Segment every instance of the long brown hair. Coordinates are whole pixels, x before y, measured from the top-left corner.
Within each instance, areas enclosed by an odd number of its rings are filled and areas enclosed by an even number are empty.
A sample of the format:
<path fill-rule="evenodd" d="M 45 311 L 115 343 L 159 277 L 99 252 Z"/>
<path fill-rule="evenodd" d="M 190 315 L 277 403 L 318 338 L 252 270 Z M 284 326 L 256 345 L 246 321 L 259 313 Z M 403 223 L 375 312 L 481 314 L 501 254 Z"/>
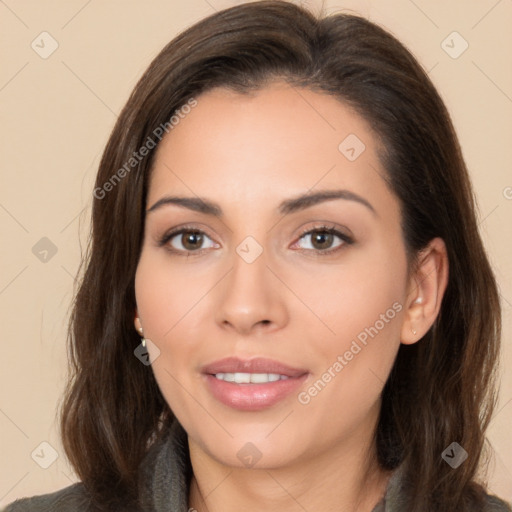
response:
<path fill-rule="evenodd" d="M 152 442 L 167 433 L 173 416 L 157 385 L 150 367 L 144 366 L 132 353 L 141 342 L 132 325 L 135 308 L 134 278 L 143 240 L 146 196 L 154 150 L 136 162 L 129 160 L 150 138 L 158 144 L 154 129 L 166 126 L 175 111 L 210 88 L 221 86 L 243 93 L 263 87 L 274 78 L 331 95 L 349 105 L 370 122 L 385 148 L 380 156 L 392 189 L 401 205 L 403 235 L 410 263 L 434 236 L 443 238 L 447 246 L 450 274 L 438 319 L 421 341 L 410 346 L 402 345 L 383 392 L 380 420 L 375 434 L 379 464 L 384 468 L 406 467 L 409 489 L 408 511 L 469 511 L 471 502 L 482 500 L 485 487 L 477 483 L 485 441 L 485 434 L 496 400 L 496 370 L 501 330 L 500 304 L 495 280 L 479 234 L 473 192 L 449 113 L 426 73 L 407 49 L 387 31 L 359 16 L 340 14 L 321 17 L 289 2 L 264 1 L 231 7 L 202 20 L 173 39 L 152 62 L 136 86 L 113 129 L 101 159 L 93 201 L 91 236 L 70 320 L 68 335 L 71 375 L 60 414 L 62 442 L 68 458 L 98 506 L 107 509 L 137 500 L 138 467 Z M 440 456 L 454 440 L 470 454 L 467 460 L 454 470 Z"/>

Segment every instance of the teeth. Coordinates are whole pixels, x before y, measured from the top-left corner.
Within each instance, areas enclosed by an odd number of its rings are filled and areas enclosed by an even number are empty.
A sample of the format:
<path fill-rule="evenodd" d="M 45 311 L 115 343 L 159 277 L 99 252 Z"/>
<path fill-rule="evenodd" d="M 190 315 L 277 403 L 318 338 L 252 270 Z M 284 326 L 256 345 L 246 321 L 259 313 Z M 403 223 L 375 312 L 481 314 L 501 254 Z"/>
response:
<path fill-rule="evenodd" d="M 214 376 L 218 379 L 223 380 L 229 382 L 233 382 L 239 384 L 245 384 L 254 383 L 258 384 L 262 383 L 275 382 L 275 381 L 288 379 L 288 377 L 284 375 L 274 374 L 248 373 L 219 373 Z"/>

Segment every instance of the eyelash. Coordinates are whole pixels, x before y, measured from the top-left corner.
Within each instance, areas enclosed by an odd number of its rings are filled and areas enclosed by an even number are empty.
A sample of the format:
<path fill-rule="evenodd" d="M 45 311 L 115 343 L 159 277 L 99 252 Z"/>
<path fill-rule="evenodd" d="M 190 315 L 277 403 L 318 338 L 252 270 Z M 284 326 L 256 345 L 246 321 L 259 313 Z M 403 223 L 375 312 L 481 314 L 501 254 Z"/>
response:
<path fill-rule="evenodd" d="M 316 233 L 323 233 L 332 234 L 341 239 L 344 242 L 335 248 L 325 250 L 313 249 L 299 249 L 299 251 L 313 252 L 320 256 L 324 256 L 329 255 L 343 249 L 346 245 L 350 245 L 354 243 L 353 239 L 347 235 L 341 232 L 333 226 L 322 225 L 317 227 L 311 228 L 303 231 L 299 237 L 300 241 L 304 236 Z M 183 226 L 164 234 L 158 241 L 158 247 L 166 246 L 165 245 L 176 236 L 186 233 L 191 233 L 205 235 L 210 238 L 205 232 L 192 226 Z M 172 253 L 181 256 L 187 256 L 187 257 L 201 254 L 208 249 L 202 249 L 194 251 L 184 251 L 175 249 L 169 246 L 165 248 Z"/>

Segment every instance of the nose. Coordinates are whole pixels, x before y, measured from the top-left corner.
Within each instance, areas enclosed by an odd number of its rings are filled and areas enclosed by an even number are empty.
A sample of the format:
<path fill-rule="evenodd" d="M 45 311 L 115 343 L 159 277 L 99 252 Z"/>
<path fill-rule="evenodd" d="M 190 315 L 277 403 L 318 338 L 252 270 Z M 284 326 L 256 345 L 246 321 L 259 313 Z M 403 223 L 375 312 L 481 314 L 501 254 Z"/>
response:
<path fill-rule="evenodd" d="M 231 330 L 241 335 L 253 334 L 257 331 L 270 332 L 281 328 L 288 322 L 288 311 L 286 307 L 283 285 L 267 266 L 265 249 L 256 260 L 250 263 L 246 261 L 235 252 L 233 259 L 233 266 L 219 288 L 216 303 L 216 322 L 222 329 Z"/>

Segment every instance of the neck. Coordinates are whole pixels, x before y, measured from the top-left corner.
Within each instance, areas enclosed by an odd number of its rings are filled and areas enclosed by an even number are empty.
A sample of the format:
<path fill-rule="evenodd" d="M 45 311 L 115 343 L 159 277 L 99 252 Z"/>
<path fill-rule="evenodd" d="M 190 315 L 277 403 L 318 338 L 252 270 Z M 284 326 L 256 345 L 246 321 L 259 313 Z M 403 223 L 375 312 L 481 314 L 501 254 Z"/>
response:
<path fill-rule="evenodd" d="M 295 512 L 309 510 L 356 512 L 371 512 L 380 500 L 384 497 L 391 473 L 380 468 L 375 457 L 375 447 L 373 442 L 362 449 L 354 449 L 354 446 L 362 447 L 352 439 L 302 462 L 277 468 L 235 468 L 224 465 L 206 454 L 189 438 L 189 443 L 193 473 L 190 489 L 189 506 L 198 512 L 233 512 L 241 510 L 252 512 L 264 510 L 278 510 L 282 512 Z"/>

